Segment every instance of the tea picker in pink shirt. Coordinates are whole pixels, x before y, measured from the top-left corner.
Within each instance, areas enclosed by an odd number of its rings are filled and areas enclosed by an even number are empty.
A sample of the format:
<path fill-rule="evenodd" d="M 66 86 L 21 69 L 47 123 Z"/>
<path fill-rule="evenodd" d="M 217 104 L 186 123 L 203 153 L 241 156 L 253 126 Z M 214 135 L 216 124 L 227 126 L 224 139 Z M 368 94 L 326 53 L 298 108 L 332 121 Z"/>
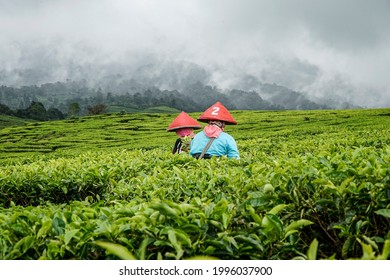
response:
<path fill-rule="evenodd" d="M 194 129 L 200 129 L 201 127 L 197 121 L 189 116 L 186 112 L 182 111 L 172 122 L 168 127 L 167 131 L 171 132 L 175 132 L 179 137 L 176 141 L 173 148 L 172 152 L 173 154 L 185 152 L 188 152 L 190 143 L 189 143 L 195 135 Z"/>

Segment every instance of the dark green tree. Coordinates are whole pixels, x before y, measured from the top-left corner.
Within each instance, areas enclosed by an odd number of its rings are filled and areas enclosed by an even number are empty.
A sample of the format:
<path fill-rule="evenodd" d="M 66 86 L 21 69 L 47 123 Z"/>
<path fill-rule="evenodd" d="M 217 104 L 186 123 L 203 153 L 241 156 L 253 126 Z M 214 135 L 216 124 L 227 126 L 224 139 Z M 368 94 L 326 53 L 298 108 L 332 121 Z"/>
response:
<path fill-rule="evenodd" d="M 64 114 L 59 110 L 56 108 L 51 108 L 47 110 L 47 116 L 48 120 L 60 120 L 65 118 Z"/>
<path fill-rule="evenodd" d="M 29 107 L 25 109 L 21 109 L 17 110 L 16 114 L 18 117 L 32 119 L 41 121 L 45 121 L 48 120 L 47 112 L 44 106 L 41 102 L 32 101 Z"/>
<path fill-rule="evenodd" d="M 14 115 L 14 113 L 9 107 L 5 105 L 0 103 L 0 114 L 5 115 Z"/>
<path fill-rule="evenodd" d="M 73 116 L 78 116 L 80 113 L 81 109 L 79 103 L 75 102 L 71 103 L 70 103 L 68 107 L 68 115 L 72 117 Z"/>

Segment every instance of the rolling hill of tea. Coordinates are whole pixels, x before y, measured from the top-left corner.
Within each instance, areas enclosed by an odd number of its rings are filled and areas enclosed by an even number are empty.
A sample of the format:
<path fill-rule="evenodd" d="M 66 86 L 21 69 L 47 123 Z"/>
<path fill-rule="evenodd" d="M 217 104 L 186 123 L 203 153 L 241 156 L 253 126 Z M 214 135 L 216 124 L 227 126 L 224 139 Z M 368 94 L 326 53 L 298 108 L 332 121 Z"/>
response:
<path fill-rule="evenodd" d="M 226 127 L 226 131 L 236 139 L 241 159 L 214 158 L 209 160 L 196 160 L 186 154 L 172 155 L 171 150 L 177 136 L 165 130 L 176 115 L 159 113 L 110 114 L 47 122 L 26 122 L 0 116 L 0 259 L 262 259 L 390 259 L 390 109 L 365 110 L 283 111 L 230 111 L 239 125 Z M 195 119 L 200 114 L 192 113 Z"/>

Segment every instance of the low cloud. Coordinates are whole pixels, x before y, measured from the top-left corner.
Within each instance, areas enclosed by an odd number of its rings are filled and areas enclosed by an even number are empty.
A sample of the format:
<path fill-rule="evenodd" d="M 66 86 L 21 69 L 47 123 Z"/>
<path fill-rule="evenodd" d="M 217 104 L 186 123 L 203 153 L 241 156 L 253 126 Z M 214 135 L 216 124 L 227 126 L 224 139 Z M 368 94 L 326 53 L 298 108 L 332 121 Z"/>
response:
<path fill-rule="evenodd" d="M 252 76 L 263 82 L 280 84 L 308 94 L 314 98 L 339 97 L 373 107 L 390 106 L 390 87 L 387 76 L 390 71 L 390 33 L 388 29 L 390 4 L 388 0 L 366 1 L 362 0 L 324 1 L 298 0 L 294 1 L 222 0 L 208 1 L 204 0 L 130 1 L 119 0 L 53 1 L 46 0 L 36 1 L 20 0 L 10 1 L 0 0 L 0 69 L 2 73 L 0 82 L 9 84 L 21 82 L 14 69 L 30 69 L 48 73 L 48 81 L 86 76 L 91 68 L 90 78 L 99 78 L 96 74 L 97 68 L 101 76 L 123 72 L 131 73 L 144 64 L 184 61 L 197 64 L 210 74 L 209 84 L 223 88 L 237 87 L 250 88 L 250 84 L 243 84 L 245 77 Z"/>

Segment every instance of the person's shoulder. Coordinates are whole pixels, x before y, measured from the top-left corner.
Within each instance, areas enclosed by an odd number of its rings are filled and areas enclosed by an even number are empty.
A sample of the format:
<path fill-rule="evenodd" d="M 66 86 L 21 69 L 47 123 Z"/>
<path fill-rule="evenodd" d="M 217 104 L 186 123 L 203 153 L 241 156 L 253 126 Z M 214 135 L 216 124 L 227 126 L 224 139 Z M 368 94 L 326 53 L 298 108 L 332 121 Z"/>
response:
<path fill-rule="evenodd" d="M 201 137 L 205 136 L 204 131 L 201 131 L 197 133 L 196 134 L 194 137 L 194 138 Z"/>
<path fill-rule="evenodd" d="M 234 139 L 231 135 L 226 132 L 222 131 L 220 135 L 221 136 L 225 138 L 232 139 Z"/>

